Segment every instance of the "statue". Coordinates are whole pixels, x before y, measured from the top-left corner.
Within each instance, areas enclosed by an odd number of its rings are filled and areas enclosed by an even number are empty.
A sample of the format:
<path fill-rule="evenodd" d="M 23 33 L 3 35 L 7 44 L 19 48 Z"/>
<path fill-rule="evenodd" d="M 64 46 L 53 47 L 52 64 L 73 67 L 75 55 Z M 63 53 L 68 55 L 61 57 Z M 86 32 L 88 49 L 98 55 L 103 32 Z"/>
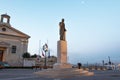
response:
<path fill-rule="evenodd" d="M 64 40 L 65 42 L 65 35 L 66 29 L 65 28 L 64 19 L 61 20 L 63 21 L 59 23 L 60 29 L 60 34 L 59 32 L 60 36 L 60 40 Z"/>

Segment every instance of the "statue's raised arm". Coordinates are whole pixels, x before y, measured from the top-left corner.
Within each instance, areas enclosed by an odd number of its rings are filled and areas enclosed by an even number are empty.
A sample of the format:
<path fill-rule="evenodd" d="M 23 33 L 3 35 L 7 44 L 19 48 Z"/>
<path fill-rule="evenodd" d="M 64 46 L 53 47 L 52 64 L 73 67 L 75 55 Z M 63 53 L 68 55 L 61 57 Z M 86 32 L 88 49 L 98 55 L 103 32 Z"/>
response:
<path fill-rule="evenodd" d="M 60 29 L 59 33 L 60 31 L 59 35 L 60 33 L 60 40 L 64 40 L 65 42 L 66 38 L 65 35 L 66 31 L 64 21 L 64 19 L 62 19 L 62 20 L 59 24 Z"/>

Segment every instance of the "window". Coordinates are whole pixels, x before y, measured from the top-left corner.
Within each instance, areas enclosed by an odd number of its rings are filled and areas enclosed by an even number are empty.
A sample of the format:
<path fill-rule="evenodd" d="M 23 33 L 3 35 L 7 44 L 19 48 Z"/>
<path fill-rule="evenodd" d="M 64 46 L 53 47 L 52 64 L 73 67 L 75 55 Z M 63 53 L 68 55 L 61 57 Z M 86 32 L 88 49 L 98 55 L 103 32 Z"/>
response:
<path fill-rule="evenodd" d="M 6 28 L 2 28 L 2 31 L 6 31 Z"/>
<path fill-rule="evenodd" d="M 12 53 L 16 53 L 16 46 L 12 46 Z"/>

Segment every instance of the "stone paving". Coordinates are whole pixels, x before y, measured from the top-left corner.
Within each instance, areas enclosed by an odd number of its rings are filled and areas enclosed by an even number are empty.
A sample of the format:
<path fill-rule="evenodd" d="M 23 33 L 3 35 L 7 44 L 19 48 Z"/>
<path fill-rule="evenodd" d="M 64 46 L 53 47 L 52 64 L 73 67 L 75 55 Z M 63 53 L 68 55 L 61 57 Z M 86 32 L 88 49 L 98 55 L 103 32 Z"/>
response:
<path fill-rule="evenodd" d="M 68 76 L 64 78 L 47 78 L 38 76 L 34 74 L 33 73 L 37 71 L 41 71 L 39 69 L 35 70 L 29 69 L 0 69 L 0 80 L 120 80 L 120 71 L 109 70 L 103 71 L 98 70 L 100 71 L 97 70 L 93 72 L 96 74 L 93 76 L 75 76 L 77 77 Z"/>

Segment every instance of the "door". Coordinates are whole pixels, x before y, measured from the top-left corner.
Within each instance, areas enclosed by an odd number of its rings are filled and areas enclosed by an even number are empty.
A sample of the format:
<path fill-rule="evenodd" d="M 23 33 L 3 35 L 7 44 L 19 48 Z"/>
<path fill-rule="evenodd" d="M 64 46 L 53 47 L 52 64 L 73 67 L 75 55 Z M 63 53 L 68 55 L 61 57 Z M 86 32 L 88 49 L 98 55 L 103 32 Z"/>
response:
<path fill-rule="evenodd" d="M 3 59 L 3 50 L 0 50 L 0 61 L 4 60 Z"/>

